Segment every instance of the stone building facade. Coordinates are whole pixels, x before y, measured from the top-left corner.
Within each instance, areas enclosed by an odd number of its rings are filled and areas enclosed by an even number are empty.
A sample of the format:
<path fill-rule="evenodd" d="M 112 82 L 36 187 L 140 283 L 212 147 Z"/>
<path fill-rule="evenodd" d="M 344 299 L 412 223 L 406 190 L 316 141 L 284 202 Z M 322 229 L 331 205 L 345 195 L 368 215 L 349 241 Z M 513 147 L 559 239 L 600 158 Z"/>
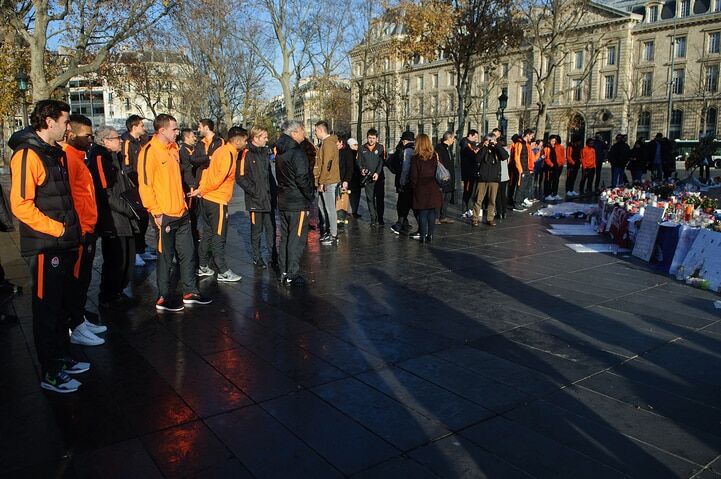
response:
<path fill-rule="evenodd" d="M 671 138 L 696 139 L 700 133 L 718 135 L 721 104 L 721 0 L 599 0 L 590 2 L 577 28 L 576 42 L 553 78 L 553 99 L 548 108 L 547 132 L 559 134 L 565 139 L 576 131 L 586 136 L 598 133 L 609 139 L 622 132 L 632 138 L 650 138 L 658 131 Z M 402 25 L 381 17 L 373 26 L 368 40 L 351 51 L 351 78 L 353 109 L 353 132 L 377 128 L 385 144 L 395 143 L 404 129 L 430 134 L 435 139 L 447 129 L 455 129 L 457 99 L 452 63 L 442 58 L 429 62 L 420 57 L 402 63 L 385 53 L 385 48 L 394 36 L 402 33 Z M 533 65 L 542 61 L 540 54 L 527 45 L 503 55 L 495 71 L 476 70 L 468 122 L 464 127 L 487 131 L 497 126 L 498 97 L 505 91 L 509 104 L 503 113 L 511 134 L 536 125 L 538 95 L 534 84 Z"/>

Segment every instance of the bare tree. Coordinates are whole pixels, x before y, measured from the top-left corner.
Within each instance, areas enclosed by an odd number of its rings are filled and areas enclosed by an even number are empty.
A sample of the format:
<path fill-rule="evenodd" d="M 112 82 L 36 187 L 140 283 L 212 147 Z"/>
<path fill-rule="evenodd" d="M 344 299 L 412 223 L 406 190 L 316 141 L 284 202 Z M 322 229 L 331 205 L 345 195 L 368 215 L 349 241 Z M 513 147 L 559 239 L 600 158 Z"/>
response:
<path fill-rule="evenodd" d="M 67 0 L 56 2 L 45 0 L 18 0 L 0 2 L 0 16 L 15 29 L 27 45 L 30 55 L 30 76 L 34 101 L 48 98 L 55 89 L 65 86 L 72 77 L 97 71 L 106 59 L 114 47 L 155 24 L 175 6 L 174 0 L 86 0 Z M 48 41 L 54 42 L 62 52 L 63 66 L 59 72 L 50 74 L 46 61 Z"/>

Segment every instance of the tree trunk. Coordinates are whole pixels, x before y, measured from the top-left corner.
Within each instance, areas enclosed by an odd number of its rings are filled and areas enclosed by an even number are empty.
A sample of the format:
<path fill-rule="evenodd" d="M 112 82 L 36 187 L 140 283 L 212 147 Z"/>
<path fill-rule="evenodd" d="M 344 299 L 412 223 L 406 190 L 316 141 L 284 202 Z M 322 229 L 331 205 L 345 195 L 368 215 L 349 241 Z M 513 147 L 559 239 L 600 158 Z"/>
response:
<path fill-rule="evenodd" d="M 295 107 L 294 103 L 293 96 L 290 85 L 290 72 L 283 71 L 280 81 L 283 93 L 284 101 L 286 112 L 287 119 L 290 120 L 295 119 Z"/>

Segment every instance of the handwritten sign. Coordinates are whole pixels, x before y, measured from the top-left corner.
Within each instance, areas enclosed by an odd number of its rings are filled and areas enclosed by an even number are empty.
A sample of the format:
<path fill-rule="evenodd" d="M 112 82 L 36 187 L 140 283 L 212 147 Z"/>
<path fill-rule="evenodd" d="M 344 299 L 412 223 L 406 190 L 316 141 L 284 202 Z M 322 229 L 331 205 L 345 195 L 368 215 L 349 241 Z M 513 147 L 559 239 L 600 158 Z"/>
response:
<path fill-rule="evenodd" d="M 632 255 L 647 262 L 651 259 L 654 249 L 662 217 L 665 209 L 663 208 L 649 206 L 646 208 L 639 232 L 637 233 Z"/>

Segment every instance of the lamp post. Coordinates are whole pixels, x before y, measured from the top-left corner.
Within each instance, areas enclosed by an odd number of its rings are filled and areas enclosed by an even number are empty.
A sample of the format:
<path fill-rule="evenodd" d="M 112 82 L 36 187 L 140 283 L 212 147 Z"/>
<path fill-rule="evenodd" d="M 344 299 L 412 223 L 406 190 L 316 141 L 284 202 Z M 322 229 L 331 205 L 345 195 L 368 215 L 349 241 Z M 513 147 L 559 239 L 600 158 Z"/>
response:
<path fill-rule="evenodd" d="M 22 96 L 23 114 L 23 127 L 27 127 L 29 122 L 28 117 L 26 97 L 26 93 L 28 90 L 29 85 L 28 84 L 29 79 L 28 76 L 22 68 L 18 73 L 16 77 L 17 87 Z"/>
<path fill-rule="evenodd" d="M 502 134 L 506 135 L 507 121 L 504 115 L 504 111 L 507 107 L 508 97 L 504 88 L 500 96 L 498 97 L 499 107 L 496 113 L 499 126 Z"/>

